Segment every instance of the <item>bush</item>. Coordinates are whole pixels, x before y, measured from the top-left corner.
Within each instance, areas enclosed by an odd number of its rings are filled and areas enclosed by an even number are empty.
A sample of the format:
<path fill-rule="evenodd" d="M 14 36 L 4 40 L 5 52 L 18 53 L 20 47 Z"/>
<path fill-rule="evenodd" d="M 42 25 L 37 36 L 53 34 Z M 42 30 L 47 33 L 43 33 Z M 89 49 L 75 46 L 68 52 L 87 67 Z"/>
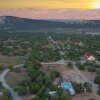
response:
<path fill-rule="evenodd" d="M 74 88 L 77 94 L 78 93 L 83 93 L 84 92 L 84 88 L 82 84 L 75 84 Z"/>
<path fill-rule="evenodd" d="M 34 94 L 34 93 L 38 93 L 40 89 L 40 87 L 38 83 L 33 82 L 30 88 L 30 92 Z"/>
<path fill-rule="evenodd" d="M 3 92 L 3 96 L 4 100 L 12 100 L 11 93 L 10 94 L 9 90 L 4 89 Z"/>
<path fill-rule="evenodd" d="M 27 88 L 24 86 L 19 86 L 15 88 L 14 87 L 14 91 L 19 92 L 17 93 L 21 96 L 26 95 L 27 91 Z"/>
<path fill-rule="evenodd" d="M 81 65 L 77 68 L 80 70 L 84 70 L 84 68 L 85 70 L 84 65 Z"/>
<path fill-rule="evenodd" d="M 84 86 L 88 92 L 91 92 L 92 91 L 91 87 L 92 88 L 90 84 L 87 82 L 86 83 L 85 81 Z"/>
<path fill-rule="evenodd" d="M 100 86 L 100 75 L 99 75 L 95 77 L 94 83 L 99 84 Z"/>
<path fill-rule="evenodd" d="M 61 77 L 61 73 L 57 71 L 52 71 L 50 75 L 52 80 L 54 80 L 56 78 Z"/>
<path fill-rule="evenodd" d="M 54 85 L 53 84 L 50 88 L 51 91 L 57 91 L 58 89 L 58 87 Z"/>
<path fill-rule="evenodd" d="M 81 62 L 79 61 L 77 61 L 76 64 L 76 66 L 81 66 Z"/>
<path fill-rule="evenodd" d="M 100 68 L 96 70 L 97 75 L 100 75 Z"/>
<path fill-rule="evenodd" d="M 90 66 L 89 68 L 88 66 L 88 71 L 91 72 L 95 72 L 96 70 L 96 68 L 92 66 Z"/>

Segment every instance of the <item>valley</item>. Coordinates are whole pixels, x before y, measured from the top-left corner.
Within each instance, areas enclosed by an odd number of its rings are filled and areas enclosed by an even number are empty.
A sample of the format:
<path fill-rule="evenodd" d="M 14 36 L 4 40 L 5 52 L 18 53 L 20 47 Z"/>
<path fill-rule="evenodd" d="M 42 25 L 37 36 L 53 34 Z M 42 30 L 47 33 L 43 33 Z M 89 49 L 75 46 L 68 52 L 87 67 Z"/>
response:
<path fill-rule="evenodd" d="M 0 78 L 1 77 L 0 81 L 2 85 L 1 87 L 5 88 L 3 91 L 1 88 L 1 93 L 5 94 L 4 90 L 5 91 L 9 93 L 10 93 L 8 97 L 13 99 L 16 100 L 31 100 L 29 99 L 36 100 L 40 100 L 48 98 L 52 100 L 59 97 L 61 99 L 63 95 L 64 100 L 76 100 L 81 100 L 81 95 L 83 99 L 88 100 L 92 99 L 95 100 L 99 100 L 100 96 L 99 95 L 99 83 L 99 79 L 100 71 L 99 73 L 100 67 L 100 66 L 97 67 L 96 62 L 100 62 L 100 57 L 97 51 L 99 51 L 100 49 L 100 36 L 97 34 L 87 34 L 87 32 L 83 33 L 70 33 L 70 31 L 66 31 L 66 33 L 62 33 L 36 32 L 26 33 L 28 32 L 16 33 L 8 33 L 4 31 L 0 35 L 1 39 L 0 52 L 1 56 L 0 60 L 1 66 L 0 68 L 1 72 Z M 69 91 L 64 89 L 61 84 L 64 82 L 68 82 L 70 81 L 75 91 L 75 95 L 71 95 Z M 87 53 L 91 53 L 95 59 L 96 60 L 89 60 L 83 57 Z M 4 57 L 2 56 L 9 57 L 4 59 L 6 61 L 5 62 L 1 59 Z M 2 96 L 0 97 L 5 99 L 3 100 L 6 100 L 5 96 L 0 95 Z M 51 92 L 54 92 L 54 96 L 50 95 Z M 6 68 L 3 64 L 3 62 L 6 66 Z M 12 59 L 11 62 L 8 60 Z M 55 91 L 56 91 L 58 92 L 56 94 Z M 18 67 L 16 66 L 14 65 L 18 65 Z M 19 59 L 19 61 L 16 60 Z M 16 57 L 18 56 L 19 58 Z M 22 66 L 19 65 L 21 64 Z"/>

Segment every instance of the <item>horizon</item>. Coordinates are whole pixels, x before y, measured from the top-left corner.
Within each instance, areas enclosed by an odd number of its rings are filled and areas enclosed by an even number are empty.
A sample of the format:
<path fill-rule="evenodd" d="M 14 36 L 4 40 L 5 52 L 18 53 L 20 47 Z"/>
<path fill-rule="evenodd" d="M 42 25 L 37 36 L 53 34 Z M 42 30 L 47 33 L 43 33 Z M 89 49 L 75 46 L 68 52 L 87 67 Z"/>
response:
<path fill-rule="evenodd" d="M 84 21 L 87 20 L 85 21 L 91 20 L 95 20 L 93 21 L 98 20 L 100 20 L 100 19 L 49 19 L 43 18 L 45 19 L 39 18 L 41 19 L 37 18 L 33 18 L 23 17 L 15 16 L 7 15 L 3 15 L 5 16 L 0 16 L 1 17 L 13 17 L 18 18 L 27 19 L 38 20 L 42 20 L 46 21 L 44 20 L 51 21 L 56 21 L 60 22 L 69 21 Z"/>

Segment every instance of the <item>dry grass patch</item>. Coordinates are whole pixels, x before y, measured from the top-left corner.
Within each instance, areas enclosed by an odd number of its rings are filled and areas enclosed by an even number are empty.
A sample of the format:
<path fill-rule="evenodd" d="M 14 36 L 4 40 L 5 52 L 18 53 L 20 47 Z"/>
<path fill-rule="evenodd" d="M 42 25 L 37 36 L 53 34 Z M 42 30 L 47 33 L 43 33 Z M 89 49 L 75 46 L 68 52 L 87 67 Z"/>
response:
<path fill-rule="evenodd" d="M 17 86 L 21 81 L 25 80 L 27 73 L 26 74 L 26 69 L 25 68 L 21 68 L 21 72 L 19 73 L 13 72 L 9 72 L 6 76 L 5 78 L 9 85 L 13 88 Z"/>
<path fill-rule="evenodd" d="M 53 66 L 47 65 L 43 65 L 43 67 L 42 67 L 44 71 L 48 74 L 53 70 L 55 70 L 61 73 L 62 76 L 64 80 L 66 80 L 70 79 L 78 83 L 82 83 L 85 81 L 81 78 L 83 77 L 79 77 L 81 76 L 72 68 L 70 68 L 64 65 L 51 65 Z"/>
<path fill-rule="evenodd" d="M 96 100 L 100 100 L 100 99 L 97 99 L 94 93 L 85 93 L 83 94 L 76 94 L 75 97 L 74 95 L 72 100 L 90 100 L 91 99 Z"/>
<path fill-rule="evenodd" d="M 0 55 L 0 65 L 6 66 L 11 65 L 17 65 L 24 62 L 25 58 L 26 57 L 20 56 L 15 56 L 11 57 L 5 56 Z"/>

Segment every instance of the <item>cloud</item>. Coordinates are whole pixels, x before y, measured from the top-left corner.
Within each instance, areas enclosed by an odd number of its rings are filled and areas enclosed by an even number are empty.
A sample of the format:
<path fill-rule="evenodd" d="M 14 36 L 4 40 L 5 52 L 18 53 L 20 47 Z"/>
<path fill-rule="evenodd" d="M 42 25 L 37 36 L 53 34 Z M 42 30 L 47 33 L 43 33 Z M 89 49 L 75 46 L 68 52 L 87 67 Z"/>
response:
<path fill-rule="evenodd" d="M 54 9 L 58 8 L 56 9 L 63 8 L 72 8 L 85 9 L 89 9 L 94 8 L 95 3 L 100 2 L 100 0 L 0 0 L 0 9 L 5 9 L 6 8 L 7 9 L 14 8 L 12 9 L 17 8 L 30 8 L 28 7 L 33 8 L 35 8 L 44 9 L 42 8 L 47 9 Z"/>
<path fill-rule="evenodd" d="M 0 16 L 7 16 L 5 15 L 14 16 L 26 18 L 39 19 L 100 19 L 100 10 L 95 10 L 97 9 L 93 10 L 85 10 L 73 9 L 75 10 L 71 9 L 45 9 L 47 10 L 43 9 L 36 9 L 28 8 L 25 8 L 21 9 L 12 9 L 4 10 L 0 10 Z"/>

